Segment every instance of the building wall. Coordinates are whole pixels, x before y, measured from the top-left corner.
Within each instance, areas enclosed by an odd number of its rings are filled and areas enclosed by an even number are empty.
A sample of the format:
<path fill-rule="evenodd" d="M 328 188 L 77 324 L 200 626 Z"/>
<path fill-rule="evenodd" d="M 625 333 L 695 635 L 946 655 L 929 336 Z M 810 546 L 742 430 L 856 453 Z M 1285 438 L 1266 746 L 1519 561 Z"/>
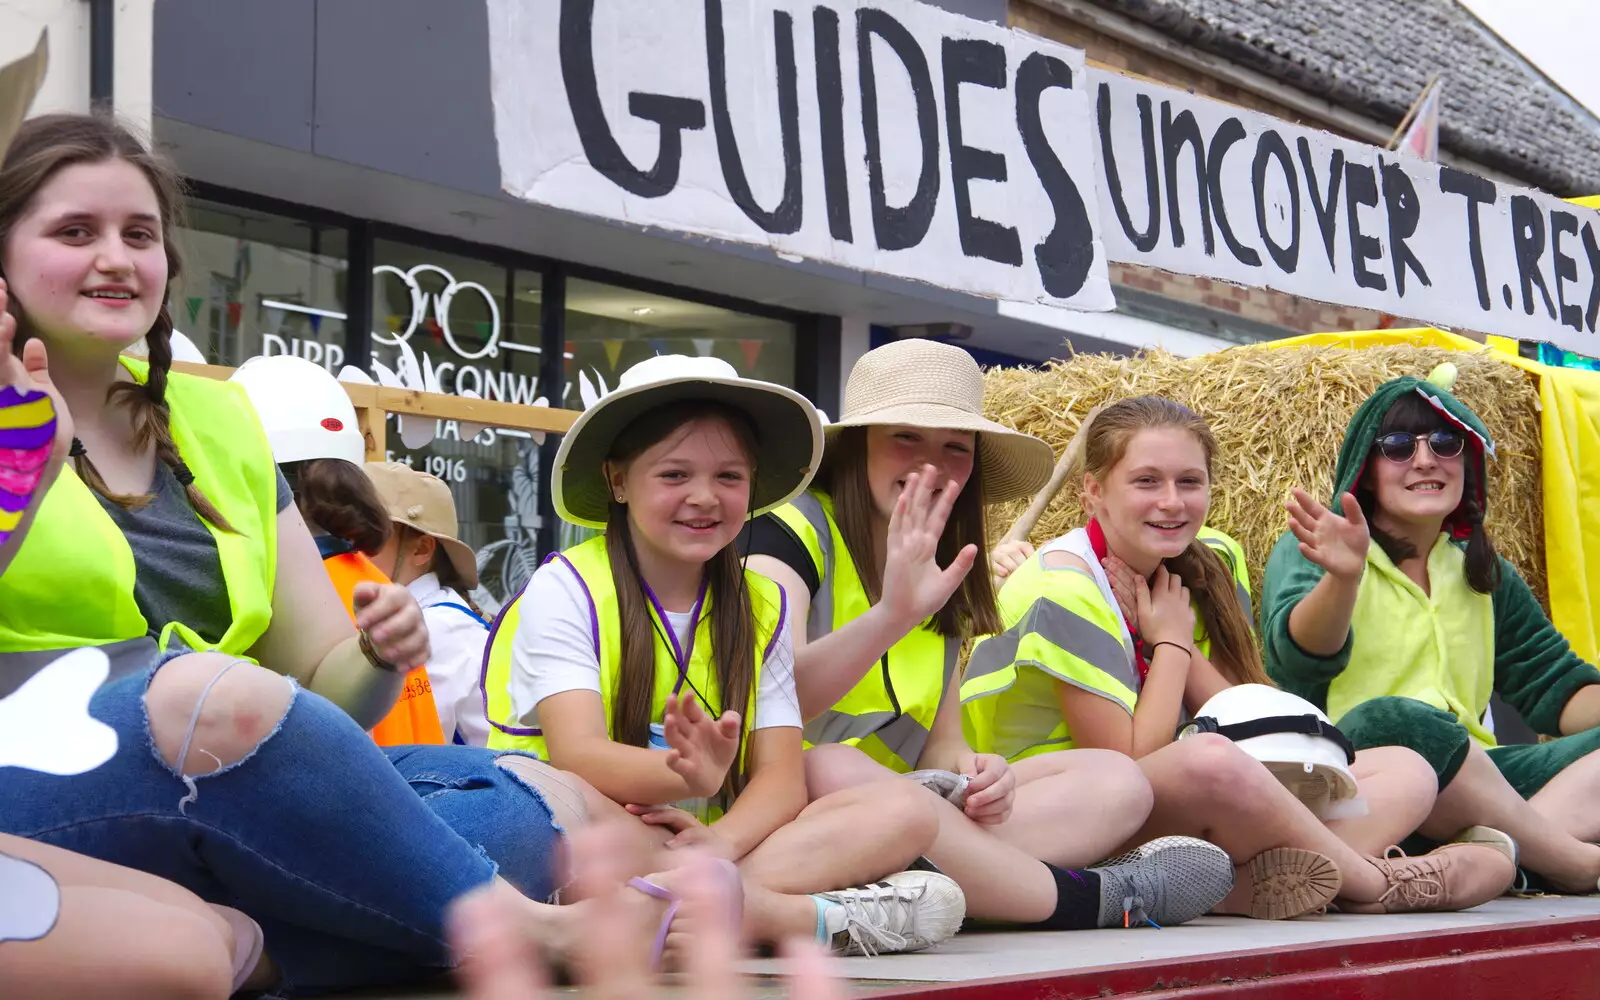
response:
<path fill-rule="evenodd" d="M 1027 0 L 1011 0 L 1010 26 L 1086 51 L 1090 65 L 1162 83 L 1299 124 L 1321 128 L 1340 135 L 1340 129 L 1328 122 L 1312 120 L 1290 107 L 1166 57 L 1105 34 Z M 1113 263 L 1109 268 L 1115 285 L 1153 293 L 1204 309 L 1279 327 L 1295 333 L 1376 328 L 1382 318 L 1377 311 L 1334 305 L 1266 289 L 1250 289 L 1202 277 L 1180 275 L 1145 266 Z"/>
<path fill-rule="evenodd" d="M 88 111 L 90 106 L 90 5 L 84 0 L 0 0 L 0 66 L 32 52 L 41 32 L 48 30 L 49 62 L 46 80 L 32 107 L 32 114 Z M 154 0 L 116 0 L 115 9 L 115 50 L 113 60 L 113 84 L 115 111 L 127 121 L 147 131 L 150 125 L 153 21 Z"/>

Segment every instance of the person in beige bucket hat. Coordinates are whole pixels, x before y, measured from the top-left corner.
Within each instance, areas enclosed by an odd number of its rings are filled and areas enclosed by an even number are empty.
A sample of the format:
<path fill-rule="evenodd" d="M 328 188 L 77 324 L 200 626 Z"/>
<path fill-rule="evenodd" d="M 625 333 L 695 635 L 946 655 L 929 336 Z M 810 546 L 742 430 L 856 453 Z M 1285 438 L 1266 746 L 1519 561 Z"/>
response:
<path fill-rule="evenodd" d="M 479 581 L 474 551 L 459 539 L 456 509 L 450 489 L 442 480 L 398 462 L 367 462 L 363 467 L 388 513 L 394 530 L 372 559 L 396 583 L 406 586 L 421 607 L 433 652 L 427 668 L 444 738 L 475 746 L 485 746 L 489 735 L 479 670 L 488 638 L 488 623 L 470 595 Z"/>
<path fill-rule="evenodd" d="M 750 533 L 749 566 L 782 584 L 794 607 L 797 690 L 806 724 L 808 789 L 818 796 L 904 773 L 941 797 L 939 836 L 928 859 L 962 885 L 971 917 L 1050 929 L 1122 926 L 1145 917 L 1161 924 L 1185 922 L 1210 908 L 1232 884 L 1232 863 L 1220 849 L 1185 837 L 1156 842 L 1094 868 L 1081 867 L 1114 853 L 1137 833 L 1151 810 L 1151 786 L 1132 759 L 1100 750 L 1053 753 L 1010 764 L 997 755 L 974 753 L 963 731 L 957 666 L 967 640 L 999 631 L 1000 619 L 990 575 L 973 564 L 987 567 L 985 505 L 1029 496 L 1047 481 L 1055 462 L 1049 445 L 983 416 L 983 373 L 970 355 L 955 346 L 924 340 L 903 340 L 864 354 L 849 375 L 841 419 L 826 429 L 826 452 L 811 491 L 758 520 Z"/>
<path fill-rule="evenodd" d="M 876 348 L 860 358 L 847 380 L 842 416 L 825 429 L 831 450 L 847 428 L 900 425 L 977 435 L 978 443 L 977 471 L 984 503 L 997 503 L 1032 495 L 1049 479 L 1055 460 L 1049 444 L 983 416 L 983 374 L 971 355 L 957 347 L 929 340 L 907 339 Z"/>

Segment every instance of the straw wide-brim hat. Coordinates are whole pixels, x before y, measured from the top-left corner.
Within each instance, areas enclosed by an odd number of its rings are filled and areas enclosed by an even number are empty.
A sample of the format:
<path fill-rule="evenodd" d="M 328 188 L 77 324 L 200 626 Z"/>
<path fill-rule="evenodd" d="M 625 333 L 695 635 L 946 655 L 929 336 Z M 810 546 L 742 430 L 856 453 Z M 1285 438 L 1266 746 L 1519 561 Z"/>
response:
<path fill-rule="evenodd" d="M 820 417 L 810 402 L 794 390 L 772 383 L 740 377 L 732 366 L 719 358 L 661 355 L 639 362 L 622 375 L 618 387 L 585 410 L 565 434 L 556 457 L 551 491 L 556 512 L 567 521 L 589 527 L 604 528 L 610 512 L 611 490 L 602 467 L 618 434 L 655 407 L 684 400 L 713 400 L 747 413 L 756 432 L 759 448 L 751 490 L 749 517 L 754 517 L 788 502 L 805 490 L 821 460 L 823 441 Z"/>
<path fill-rule="evenodd" d="M 1051 477 L 1055 460 L 1051 446 L 1041 439 L 1015 430 L 983 417 L 984 375 L 975 360 L 960 347 L 923 339 L 905 339 L 873 349 L 858 359 L 847 380 L 841 418 L 826 428 L 831 440 L 841 428 L 877 425 L 903 425 L 923 428 L 971 431 L 978 435 L 978 459 L 984 503 L 997 503 L 1035 494 Z"/>
<path fill-rule="evenodd" d="M 477 586 L 479 580 L 475 554 L 472 549 L 458 539 L 457 516 L 449 486 L 431 474 L 419 472 L 404 463 L 394 462 L 366 462 L 363 467 L 375 487 L 393 522 L 407 526 L 436 539 L 459 576 L 469 589 Z"/>

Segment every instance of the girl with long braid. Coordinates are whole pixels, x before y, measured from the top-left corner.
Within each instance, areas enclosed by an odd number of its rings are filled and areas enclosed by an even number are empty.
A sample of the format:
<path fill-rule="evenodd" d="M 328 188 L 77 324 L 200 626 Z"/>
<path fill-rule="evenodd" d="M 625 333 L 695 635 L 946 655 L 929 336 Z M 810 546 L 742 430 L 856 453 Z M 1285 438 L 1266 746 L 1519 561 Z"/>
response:
<path fill-rule="evenodd" d="M 409 669 L 427 660 L 429 645 L 417 603 L 397 584 L 363 583 L 355 593 L 356 623 L 346 614 L 241 386 L 172 373 L 168 287 L 180 264 L 172 242 L 181 195 L 175 177 L 140 141 L 108 117 L 51 114 L 26 122 L 0 163 L 0 305 L 16 329 L 15 351 L 53 386 L 60 419 L 76 432 L 71 452 L 0 579 L 0 690 L 15 688 L 67 650 L 97 646 L 112 660 L 112 675 L 91 700 L 89 712 L 118 733 L 118 751 L 103 767 L 71 779 L 0 767 L 0 832 L 172 880 L 209 903 L 235 908 L 245 916 L 234 934 L 237 984 L 291 995 L 409 981 L 451 966 L 443 915 L 454 898 L 499 879 L 513 886 L 531 932 L 548 939 L 568 916 L 541 901 L 554 892 L 558 823 L 538 787 L 537 761 L 460 746 L 381 751 L 362 731 L 390 711 Z M 143 338 L 148 362 L 120 357 Z"/>

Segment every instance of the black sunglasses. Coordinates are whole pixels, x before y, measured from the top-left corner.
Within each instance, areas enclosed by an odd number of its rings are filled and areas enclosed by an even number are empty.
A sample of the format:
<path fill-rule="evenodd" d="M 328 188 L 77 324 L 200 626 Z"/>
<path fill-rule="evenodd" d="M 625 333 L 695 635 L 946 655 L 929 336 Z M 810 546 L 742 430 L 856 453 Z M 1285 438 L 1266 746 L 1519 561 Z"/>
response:
<path fill-rule="evenodd" d="M 1423 435 L 1407 432 L 1391 432 L 1377 438 L 1376 445 L 1383 457 L 1393 462 L 1404 463 L 1410 462 L 1416 453 L 1418 441 L 1425 440 L 1432 455 L 1440 459 L 1453 459 L 1462 454 L 1465 444 L 1465 437 L 1459 430 L 1439 429 Z"/>

